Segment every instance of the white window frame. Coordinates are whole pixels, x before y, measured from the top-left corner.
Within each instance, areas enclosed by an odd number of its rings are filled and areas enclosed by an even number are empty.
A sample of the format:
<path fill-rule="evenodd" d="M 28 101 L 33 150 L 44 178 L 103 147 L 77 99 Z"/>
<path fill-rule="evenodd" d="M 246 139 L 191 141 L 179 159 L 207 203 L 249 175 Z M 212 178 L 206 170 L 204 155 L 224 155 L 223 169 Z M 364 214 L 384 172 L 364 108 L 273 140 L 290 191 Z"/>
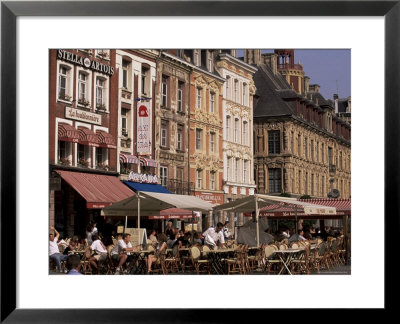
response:
<path fill-rule="evenodd" d="M 202 108 L 201 104 L 202 106 L 202 88 L 198 87 L 196 87 L 196 109 L 200 109 Z"/>
<path fill-rule="evenodd" d="M 226 97 L 227 99 L 231 99 L 230 90 L 231 92 L 230 81 L 231 83 L 231 78 L 228 74 L 228 76 L 226 76 Z"/>
<path fill-rule="evenodd" d="M 248 121 L 244 120 L 242 123 L 243 130 L 241 131 L 243 131 L 242 142 L 243 145 L 248 145 L 249 140 L 248 137 L 249 136 L 248 131 Z"/>
<path fill-rule="evenodd" d="M 214 132 L 210 132 L 210 153 L 214 153 L 216 150 L 216 145 L 215 141 L 216 135 L 215 137 L 216 133 Z"/>
<path fill-rule="evenodd" d="M 235 143 L 239 143 L 239 135 L 240 131 L 239 122 L 239 118 L 235 118 L 234 121 L 234 141 Z"/>
<path fill-rule="evenodd" d="M 162 147 L 167 147 L 168 145 L 168 126 L 169 126 L 167 121 L 162 121 L 161 124 L 161 139 L 160 143 Z"/>
<path fill-rule="evenodd" d="M 127 109 L 121 108 L 121 135 L 123 136 L 127 136 L 129 135 L 128 118 L 129 110 Z M 123 126 L 123 122 L 125 119 L 125 128 Z M 124 110 L 125 114 L 122 113 Z M 125 130 L 125 133 L 124 131 Z"/>
<path fill-rule="evenodd" d="M 248 183 L 249 182 L 248 179 L 248 160 L 244 160 L 243 163 L 243 181 L 244 183 Z"/>
<path fill-rule="evenodd" d="M 210 91 L 210 113 L 215 113 L 216 109 L 215 104 L 215 99 L 216 95 L 215 92 Z"/>
<path fill-rule="evenodd" d="M 109 78 L 103 75 L 99 74 L 95 74 L 95 107 L 97 111 L 99 102 L 98 97 L 98 89 L 101 88 L 102 90 L 102 97 L 101 104 L 104 105 L 104 112 L 109 112 L 109 100 L 108 96 L 109 82 Z M 98 83 L 98 80 L 104 81 L 102 87 L 99 87 Z"/>
<path fill-rule="evenodd" d="M 110 60 L 110 50 L 108 49 L 97 49 L 96 52 L 96 56 L 97 56 L 104 60 Z"/>
<path fill-rule="evenodd" d="M 196 189 L 202 189 L 202 174 L 203 170 L 201 169 L 196 169 Z"/>
<path fill-rule="evenodd" d="M 227 157 L 227 169 L 226 167 L 227 173 L 227 181 L 230 181 L 231 179 L 231 163 L 232 159 L 231 157 Z"/>
<path fill-rule="evenodd" d="M 226 140 L 231 140 L 231 121 L 232 119 L 230 115 L 227 115 L 225 119 L 226 121 Z"/>
<path fill-rule="evenodd" d="M 57 61 L 57 79 L 56 96 L 56 100 L 59 101 L 71 103 L 71 102 L 73 98 L 73 90 L 72 92 L 73 87 L 74 69 L 72 65 L 63 62 Z M 62 67 L 66 68 L 67 71 L 65 75 L 66 81 L 65 91 L 65 95 L 69 97 L 69 99 L 63 99 L 59 97 L 60 93 L 60 68 Z"/>
<path fill-rule="evenodd" d="M 210 174 L 210 190 L 217 190 L 214 188 L 216 188 L 215 184 L 216 180 L 216 173 L 215 171 L 211 171 Z"/>
<path fill-rule="evenodd" d="M 183 89 L 182 89 L 184 85 L 182 82 L 178 81 L 177 88 L 177 110 L 178 112 L 182 112 L 183 110 Z"/>
<path fill-rule="evenodd" d="M 195 139 L 196 141 L 196 150 L 201 150 L 202 148 L 202 129 L 196 128 L 196 135 L 195 133 L 196 137 Z"/>
<path fill-rule="evenodd" d="M 164 75 L 162 75 L 161 90 L 161 106 L 163 107 L 167 107 L 168 105 L 168 76 Z M 165 83 L 164 81 L 165 79 Z"/>
<path fill-rule="evenodd" d="M 166 166 L 160 166 L 160 184 L 164 187 L 166 188 L 167 187 L 168 177 L 168 167 Z"/>

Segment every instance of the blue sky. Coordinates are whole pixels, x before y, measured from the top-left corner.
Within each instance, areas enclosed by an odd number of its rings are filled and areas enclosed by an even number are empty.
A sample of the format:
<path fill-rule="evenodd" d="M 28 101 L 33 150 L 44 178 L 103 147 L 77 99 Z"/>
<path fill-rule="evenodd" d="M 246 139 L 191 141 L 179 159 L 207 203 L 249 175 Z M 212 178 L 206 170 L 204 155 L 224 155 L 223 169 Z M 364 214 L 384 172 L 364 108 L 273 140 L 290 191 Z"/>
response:
<path fill-rule="evenodd" d="M 303 66 L 303 70 L 305 71 L 305 75 L 310 77 L 310 84 L 319 84 L 321 87 L 320 91 L 326 99 L 332 99 L 334 93 L 338 93 L 340 98 L 345 98 L 351 95 L 351 53 L 350 49 L 312 49 L 306 50 L 302 49 L 300 50 L 295 50 L 295 61 L 296 65 L 299 61 Z M 238 57 L 243 56 L 243 50 L 238 50 Z M 262 50 L 262 53 L 272 52 L 274 51 L 269 49 L 267 50 Z"/>

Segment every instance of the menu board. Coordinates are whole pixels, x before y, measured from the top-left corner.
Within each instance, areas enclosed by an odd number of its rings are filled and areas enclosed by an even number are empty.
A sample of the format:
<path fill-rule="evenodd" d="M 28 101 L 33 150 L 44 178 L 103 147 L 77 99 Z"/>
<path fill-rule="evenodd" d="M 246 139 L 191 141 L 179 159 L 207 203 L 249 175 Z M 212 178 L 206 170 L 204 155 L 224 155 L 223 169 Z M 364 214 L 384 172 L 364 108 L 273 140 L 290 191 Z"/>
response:
<path fill-rule="evenodd" d="M 144 228 L 125 228 L 125 233 L 131 234 L 131 243 L 133 246 L 138 245 L 147 245 L 147 238 L 146 229 Z"/>

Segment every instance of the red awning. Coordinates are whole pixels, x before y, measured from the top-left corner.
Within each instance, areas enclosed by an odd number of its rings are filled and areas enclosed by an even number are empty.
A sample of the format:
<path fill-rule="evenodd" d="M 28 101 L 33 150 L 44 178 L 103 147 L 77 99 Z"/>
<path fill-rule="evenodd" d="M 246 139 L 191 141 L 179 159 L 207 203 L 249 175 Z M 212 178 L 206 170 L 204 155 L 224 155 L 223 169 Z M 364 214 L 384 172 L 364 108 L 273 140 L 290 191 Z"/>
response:
<path fill-rule="evenodd" d="M 65 141 L 74 142 L 78 142 L 79 138 L 79 131 L 75 128 L 72 126 L 65 123 L 59 123 L 58 126 L 58 140 Z"/>
<path fill-rule="evenodd" d="M 87 128 L 82 127 L 78 127 L 79 133 L 79 143 L 81 144 L 98 147 L 101 145 L 99 145 L 100 143 L 99 136 L 91 130 Z"/>
<path fill-rule="evenodd" d="M 87 201 L 87 208 L 92 209 L 100 209 L 127 198 L 135 195 L 132 190 L 131 190 L 126 186 L 115 176 L 102 175 L 89 173 L 65 171 L 61 170 L 56 170 L 57 173 L 72 187 Z"/>
<path fill-rule="evenodd" d="M 139 164 L 139 159 L 135 156 L 123 153 L 120 153 L 120 162 L 122 163 Z"/>
<path fill-rule="evenodd" d="M 160 215 L 153 216 L 149 216 L 149 219 L 185 219 L 192 218 L 192 212 L 188 210 L 177 208 L 171 208 L 160 211 Z M 196 212 L 194 212 L 194 216 L 196 216 Z"/>
<path fill-rule="evenodd" d="M 156 167 L 157 167 L 157 161 L 147 158 L 143 157 L 140 157 L 140 163 L 145 166 Z"/>
<path fill-rule="evenodd" d="M 337 219 L 343 216 L 351 216 L 351 199 L 302 199 L 298 201 L 300 201 L 330 207 L 336 207 L 336 215 L 315 215 L 305 214 L 302 207 L 300 205 L 297 213 L 297 217 L 305 219 Z M 274 204 L 261 208 L 258 215 L 270 218 L 275 218 L 279 217 L 284 219 L 285 218 L 295 219 L 296 213 L 293 207 L 289 207 L 282 204 Z"/>
<path fill-rule="evenodd" d="M 102 131 L 97 131 L 98 136 L 100 145 L 102 147 L 112 148 L 116 148 L 116 142 L 114 137 L 110 134 L 106 132 Z"/>

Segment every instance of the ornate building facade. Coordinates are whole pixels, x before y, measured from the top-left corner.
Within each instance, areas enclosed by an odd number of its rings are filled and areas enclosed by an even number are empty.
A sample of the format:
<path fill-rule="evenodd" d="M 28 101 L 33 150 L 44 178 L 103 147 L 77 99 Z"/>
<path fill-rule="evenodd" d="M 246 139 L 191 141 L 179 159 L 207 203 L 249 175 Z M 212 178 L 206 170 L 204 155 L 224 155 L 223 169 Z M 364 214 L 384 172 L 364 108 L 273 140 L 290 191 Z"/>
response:
<path fill-rule="evenodd" d="M 224 202 L 228 202 L 246 196 L 254 194 L 255 188 L 255 184 L 252 170 L 254 166 L 253 161 L 253 97 L 256 91 L 253 80 L 253 75 L 257 69 L 251 65 L 247 64 L 233 56 L 231 52 L 227 53 L 224 49 L 218 56 L 218 60 L 216 66 L 219 73 L 225 80 L 223 91 L 223 101 L 222 106 L 223 116 L 223 151 L 224 171 L 223 180 Z M 230 223 L 233 228 L 235 223 L 233 213 L 224 216 L 229 218 Z M 237 214 L 238 223 L 241 224 L 242 218 Z"/>
<path fill-rule="evenodd" d="M 297 78 L 305 78 L 301 88 L 294 87 L 287 82 L 286 76 L 279 73 L 278 54 L 261 54 L 261 60 L 257 65 L 258 69 L 254 79 L 257 90 L 257 99 L 254 110 L 254 142 L 255 176 L 258 192 L 272 194 L 288 193 L 294 196 L 309 195 L 313 197 L 334 197 L 349 198 L 351 194 L 351 141 L 350 125 L 336 116 L 333 105 L 320 94 L 318 85 L 307 85 L 308 78 L 299 73 Z M 285 71 L 303 67 L 292 65 L 284 66 Z M 258 57 L 258 53 L 253 53 L 251 57 Z"/>

